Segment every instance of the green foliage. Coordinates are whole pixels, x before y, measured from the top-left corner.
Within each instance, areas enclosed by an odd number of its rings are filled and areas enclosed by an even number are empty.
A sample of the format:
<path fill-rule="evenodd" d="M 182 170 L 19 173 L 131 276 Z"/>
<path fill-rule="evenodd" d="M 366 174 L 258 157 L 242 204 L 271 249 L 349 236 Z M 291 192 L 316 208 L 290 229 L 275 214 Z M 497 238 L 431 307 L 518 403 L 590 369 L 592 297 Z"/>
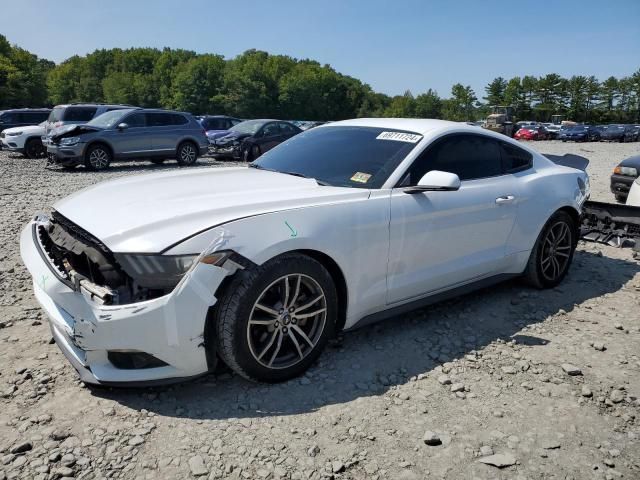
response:
<path fill-rule="evenodd" d="M 609 77 L 601 83 L 595 77 L 573 76 L 567 79 L 553 73 L 539 77 L 531 76 L 493 79 L 485 88 L 484 103 L 479 102 L 471 87 L 457 83 L 452 88 L 450 97 L 442 99 L 432 88 L 415 96 L 409 91 L 393 97 L 373 91 L 369 85 L 335 71 L 332 67 L 307 59 L 298 59 L 251 49 L 229 60 L 215 54 L 198 54 L 188 50 L 164 48 L 99 49 L 85 56 L 74 56 L 56 65 L 9 43 L 4 36 L 0 35 L 0 108 L 50 105 L 72 102 L 105 102 L 177 109 L 197 114 L 222 113 L 247 118 L 269 117 L 314 120 L 335 120 L 357 117 L 397 117 L 442 118 L 457 121 L 469 121 L 486 117 L 492 105 L 512 105 L 518 119 L 548 121 L 556 113 L 572 120 L 595 123 L 640 121 L 640 69 L 628 78 Z"/>
<path fill-rule="evenodd" d="M 32 107 L 44 105 L 47 99 L 46 78 L 49 71 L 54 67 L 53 63 L 39 58 L 25 50 L 18 47 L 10 45 L 4 36 L 0 34 L 0 108 L 17 107 Z"/>

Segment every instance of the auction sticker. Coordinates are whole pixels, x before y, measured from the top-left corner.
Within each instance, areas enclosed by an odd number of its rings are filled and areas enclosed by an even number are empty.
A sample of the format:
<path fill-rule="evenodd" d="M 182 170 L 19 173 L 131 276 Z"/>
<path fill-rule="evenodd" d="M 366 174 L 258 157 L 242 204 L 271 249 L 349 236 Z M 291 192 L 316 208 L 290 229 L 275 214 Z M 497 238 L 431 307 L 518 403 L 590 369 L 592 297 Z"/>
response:
<path fill-rule="evenodd" d="M 423 138 L 422 135 L 401 132 L 383 131 L 375 138 L 381 140 L 401 141 L 402 142 L 415 143 L 419 142 Z"/>
<path fill-rule="evenodd" d="M 356 172 L 351 178 L 351 181 L 361 183 L 367 183 L 369 179 L 370 179 L 372 175 L 370 174 L 360 172 Z"/>

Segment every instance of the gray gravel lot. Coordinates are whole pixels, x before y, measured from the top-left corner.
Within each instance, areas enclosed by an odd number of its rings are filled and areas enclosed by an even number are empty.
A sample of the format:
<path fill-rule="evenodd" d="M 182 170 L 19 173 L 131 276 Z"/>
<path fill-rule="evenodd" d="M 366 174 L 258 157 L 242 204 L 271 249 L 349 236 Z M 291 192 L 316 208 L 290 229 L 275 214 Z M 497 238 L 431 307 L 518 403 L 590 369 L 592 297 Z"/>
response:
<path fill-rule="evenodd" d="M 196 381 L 171 387 L 141 390 L 90 389 L 80 384 L 74 371 L 51 340 L 47 322 L 32 295 L 30 278 L 20 261 L 17 242 L 20 230 L 35 211 L 47 211 L 55 200 L 81 188 L 114 176 L 177 168 L 173 162 L 162 166 L 141 163 L 117 165 L 104 173 L 44 169 L 44 162 L 0 152 L 0 426 L 0 479 L 114 478 L 355 479 L 640 479 L 640 264 L 629 251 L 593 244 L 580 244 L 566 282 L 554 290 L 535 291 L 513 281 L 347 334 L 334 343 L 304 377 L 276 386 L 254 385 L 221 369 Z M 535 145 L 542 153 L 575 153 L 591 158 L 592 199 L 613 202 L 607 179 L 620 159 L 640 152 L 640 143 L 626 144 L 539 142 Z M 93 206 L 98 214 L 108 214 L 108 202 Z M 203 158 L 201 165 L 214 168 L 224 163 Z"/>

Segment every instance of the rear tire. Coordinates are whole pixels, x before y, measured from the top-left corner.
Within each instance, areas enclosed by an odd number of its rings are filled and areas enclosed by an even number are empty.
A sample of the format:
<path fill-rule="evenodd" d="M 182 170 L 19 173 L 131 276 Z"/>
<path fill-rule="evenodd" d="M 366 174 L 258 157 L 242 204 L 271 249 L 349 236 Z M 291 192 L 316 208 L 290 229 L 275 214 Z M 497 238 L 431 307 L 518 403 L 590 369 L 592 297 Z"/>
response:
<path fill-rule="evenodd" d="M 43 145 L 40 139 L 34 138 L 28 140 L 25 144 L 24 151 L 24 156 L 31 159 L 44 157 L 46 153 L 46 150 Z"/>
<path fill-rule="evenodd" d="M 285 381 L 300 375 L 313 364 L 334 332 L 337 315 L 337 293 L 332 278 L 324 266 L 312 258 L 299 254 L 285 254 L 254 268 L 238 271 L 220 297 L 211 320 L 214 324 L 211 330 L 215 332 L 216 350 L 222 359 L 233 371 L 252 381 L 271 383 Z"/>
<path fill-rule="evenodd" d="M 552 288 L 558 285 L 565 277 L 571 264 L 577 243 L 577 227 L 572 217 L 564 211 L 556 211 L 546 223 L 539 235 L 533 248 L 524 274 L 525 281 L 530 285 L 539 289 Z"/>
<path fill-rule="evenodd" d="M 177 161 L 180 166 L 190 166 L 195 164 L 198 158 L 198 148 L 193 142 L 189 141 L 185 141 L 178 146 L 177 153 Z"/>
<path fill-rule="evenodd" d="M 88 148 L 85 154 L 85 167 L 90 170 L 95 171 L 100 171 L 108 168 L 112 160 L 112 156 L 110 151 L 104 144 L 95 144 Z"/>

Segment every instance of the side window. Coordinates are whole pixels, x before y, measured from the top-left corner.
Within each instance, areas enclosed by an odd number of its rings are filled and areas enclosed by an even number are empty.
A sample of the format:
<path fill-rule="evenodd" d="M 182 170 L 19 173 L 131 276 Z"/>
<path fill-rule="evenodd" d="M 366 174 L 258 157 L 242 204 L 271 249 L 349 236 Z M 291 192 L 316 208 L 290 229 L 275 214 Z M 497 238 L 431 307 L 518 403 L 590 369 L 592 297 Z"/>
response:
<path fill-rule="evenodd" d="M 153 127 L 158 127 L 171 125 L 172 121 L 171 114 L 157 112 L 155 113 L 147 113 L 146 115 L 147 125 Z"/>
<path fill-rule="evenodd" d="M 280 130 L 277 123 L 270 123 L 263 127 L 263 136 L 268 137 L 280 134 Z"/>
<path fill-rule="evenodd" d="M 281 131 L 284 134 L 291 134 L 295 133 L 295 132 L 294 128 L 290 125 L 286 123 L 279 123 Z"/>
<path fill-rule="evenodd" d="M 8 113 L 4 113 L 0 118 L 2 119 L 3 123 L 14 123 L 17 121 L 16 116 L 16 114 L 11 112 L 6 112 Z"/>
<path fill-rule="evenodd" d="M 502 157 L 503 169 L 505 173 L 513 173 L 529 169 L 532 165 L 533 158 L 530 153 L 520 148 L 505 142 L 500 142 Z"/>
<path fill-rule="evenodd" d="M 170 114 L 171 118 L 171 125 L 184 125 L 188 123 L 189 122 L 187 118 L 183 115 L 179 114 Z"/>
<path fill-rule="evenodd" d="M 64 121 L 69 122 L 79 121 L 86 122 L 90 121 L 95 115 L 97 108 L 91 107 L 68 107 L 65 112 L 64 117 Z"/>
<path fill-rule="evenodd" d="M 423 175 L 430 171 L 438 170 L 457 174 L 462 181 L 502 175 L 501 153 L 497 141 L 480 135 L 471 135 L 461 134 L 449 136 L 436 142 L 433 146 L 428 148 L 414 163 L 410 170 L 409 185 L 416 185 Z"/>
<path fill-rule="evenodd" d="M 231 126 L 234 126 L 242 122 L 240 121 L 242 120 L 237 120 L 233 119 L 235 120 L 231 120 Z"/>
<path fill-rule="evenodd" d="M 143 113 L 132 113 L 122 120 L 122 123 L 127 123 L 130 128 L 139 127 L 143 127 L 146 125 L 145 114 Z"/>

